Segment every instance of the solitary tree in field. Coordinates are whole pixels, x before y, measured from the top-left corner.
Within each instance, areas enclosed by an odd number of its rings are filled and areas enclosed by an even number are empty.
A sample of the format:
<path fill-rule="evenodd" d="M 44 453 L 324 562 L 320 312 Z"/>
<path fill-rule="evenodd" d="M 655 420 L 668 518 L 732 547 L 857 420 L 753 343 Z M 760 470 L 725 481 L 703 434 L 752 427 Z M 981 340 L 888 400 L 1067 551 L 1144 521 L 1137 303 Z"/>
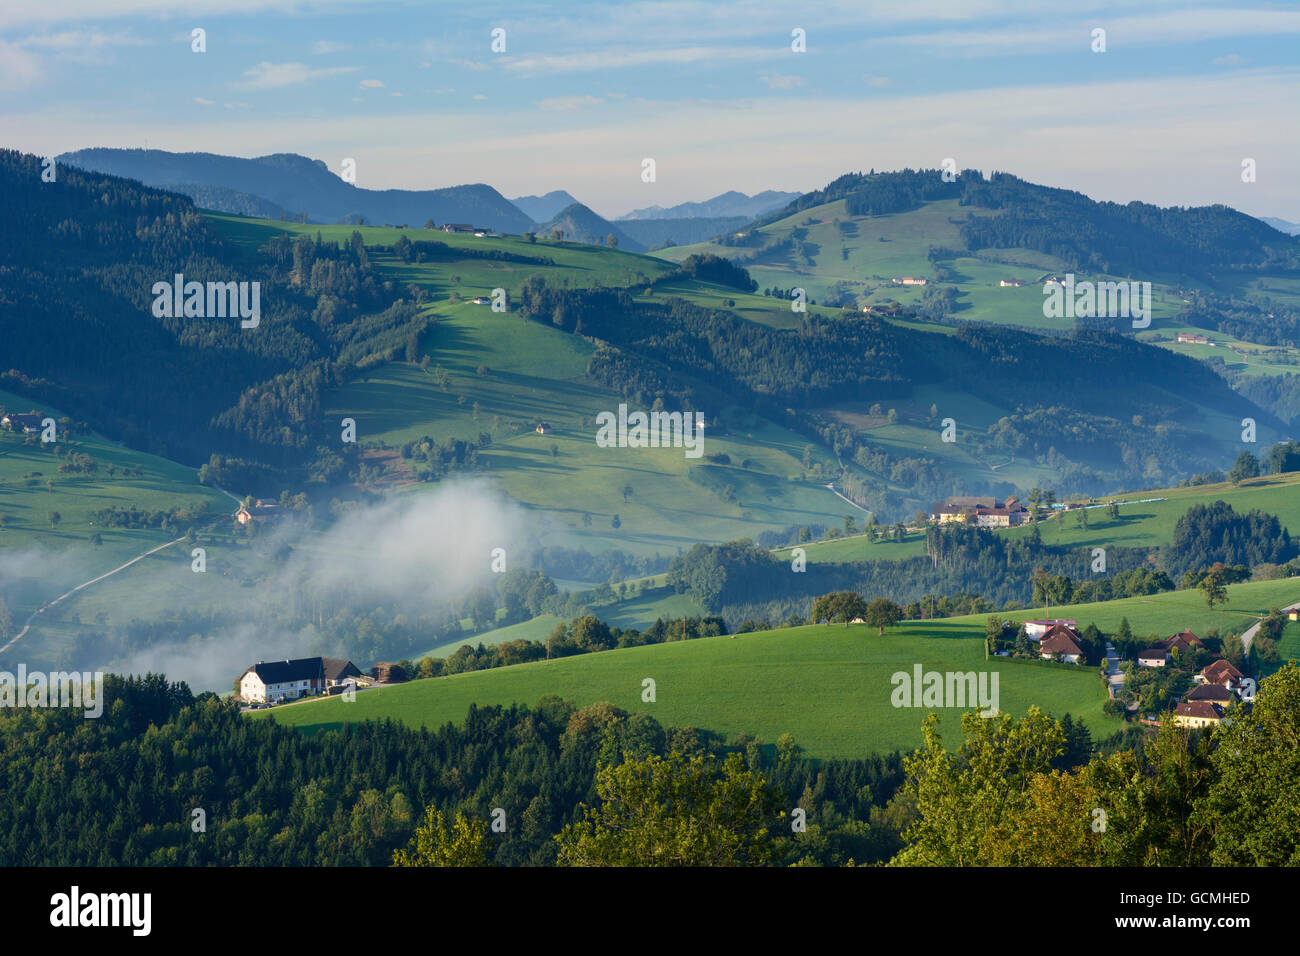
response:
<path fill-rule="evenodd" d="M 622 488 L 622 495 L 626 503 L 634 493 L 633 487 L 628 483 Z"/>
<path fill-rule="evenodd" d="M 884 628 L 898 623 L 902 616 L 902 611 L 898 605 L 883 597 L 876 597 L 867 604 L 863 618 L 867 624 L 877 627 L 879 636 L 883 636 Z"/>
<path fill-rule="evenodd" d="M 56 511 L 52 511 L 47 514 L 50 528 L 53 529 L 61 522 L 61 514 Z"/>
<path fill-rule="evenodd" d="M 823 622 L 847 624 L 860 618 L 864 619 L 867 612 L 867 604 L 860 594 L 852 591 L 842 591 L 825 594 L 815 599 L 811 612 L 811 623 L 819 623 Z"/>
<path fill-rule="evenodd" d="M 1217 570 L 1212 570 L 1200 581 L 1199 588 L 1205 597 L 1210 611 L 1219 603 L 1227 603 L 1228 599 L 1226 589 L 1223 584 L 1221 575 Z"/>

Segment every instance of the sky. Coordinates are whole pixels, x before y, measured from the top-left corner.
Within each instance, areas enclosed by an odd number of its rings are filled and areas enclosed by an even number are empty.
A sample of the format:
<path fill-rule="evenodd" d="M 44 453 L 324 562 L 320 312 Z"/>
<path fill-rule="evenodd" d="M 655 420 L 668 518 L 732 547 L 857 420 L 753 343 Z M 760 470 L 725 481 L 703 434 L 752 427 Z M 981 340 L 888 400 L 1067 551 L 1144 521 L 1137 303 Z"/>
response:
<path fill-rule="evenodd" d="M 337 173 L 345 157 L 355 160 L 358 187 L 429 188 L 485 181 L 509 197 L 565 189 L 607 218 L 642 207 L 705 199 L 725 191 L 813 190 L 850 171 L 939 167 L 950 157 L 959 168 L 1006 171 L 1046 185 L 1080 190 L 1096 199 L 1188 206 L 1223 203 L 1254 215 L 1300 220 L 1300 3 L 1176 3 L 1163 0 L 853 0 L 789 3 L 760 0 L 643 0 L 628 3 L 401 0 L 0 0 L 0 146 L 45 155 L 94 146 L 139 147 L 248 156 L 292 151 L 325 161 Z M 205 53 L 192 50 L 194 29 L 205 30 Z M 1254 159 L 1255 182 L 1243 182 L 1242 163 Z M 655 160 L 654 182 L 641 178 L 645 158 Z M 1094 51 L 1096 30 L 1105 30 L 1105 52 Z"/>

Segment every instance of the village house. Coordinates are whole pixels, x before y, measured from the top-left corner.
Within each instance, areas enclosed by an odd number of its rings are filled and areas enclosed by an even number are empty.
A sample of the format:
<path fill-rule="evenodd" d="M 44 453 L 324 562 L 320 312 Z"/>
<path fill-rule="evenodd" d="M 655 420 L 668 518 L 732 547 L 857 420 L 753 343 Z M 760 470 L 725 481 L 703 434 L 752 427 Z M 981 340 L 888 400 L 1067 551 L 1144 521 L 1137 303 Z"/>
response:
<path fill-rule="evenodd" d="M 27 433 L 40 432 L 46 415 L 34 411 L 29 413 L 9 413 L 0 419 L 0 425 L 12 431 Z"/>
<path fill-rule="evenodd" d="M 269 662 L 261 661 L 245 670 L 239 679 L 239 697 L 246 702 L 264 703 L 282 698 L 290 700 L 303 696 L 321 692 L 355 679 L 364 680 L 359 669 L 346 659 L 312 657 L 308 658 Z"/>
<path fill-rule="evenodd" d="M 247 526 L 251 521 L 263 522 L 270 519 L 278 518 L 283 513 L 278 504 L 264 502 L 258 498 L 250 508 L 243 505 L 235 513 L 235 518 L 241 526 Z"/>
<path fill-rule="evenodd" d="M 1083 657 L 1082 650 L 1071 636 L 1070 630 L 1058 624 L 1044 636 L 1040 646 L 1040 656 L 1044 659 L 1051 659 L 1058 654 L 1062 660 L 1068 663 L 1079 663 Z"/>
<path fill-rule="evenodd" d="M 478 305 L 485 305 L 491 303 L 491 299 L 486 296 L 477 296 L 472 299 L 472 303 Z"/>
<path fill-rule="evenodd" d="M 441 228 L 444 232 L 455 233 L 473 233 L 477 231 L 477 228 L 471 224 L 461 223 L 445 223 Z"/>
<path fill-rule="evenodd" d="M 892 279 L 893 284 L 898 284 L 906 286 L 923 286 L 927 284 L 928 279 L 917 277 L 896 277 Z"/>
<path fill-rule="evenodd" d="M 1218 684 L 1205 683 L 1196 685 L 1185 696 L 1185 701 L 1210 701 L 1225 706 L 1233 701 L 1234 697 L 1232 691 Z"/>
<path fill-rule="evenodd" d="M 1194 677 L 1194 681 L 1199 684 L 1213 684 L 1229 690 L 1236 690 L 1240 685 L 1243 679 L 1241 672 L 1225 659 L 1221 658 L 1212 662 L 1204 668 Z"/>
<path fill-rule="evenodd" d="M 996 528 L 1016 526 L 1029 521 L 1029 513 L 1013 495 L 1004 502 L 999 502 L 994 498 L 957 496 L 935 505 L 930 518 L 941 523 L 960 521 L 984 528 Z"/>
<path fill-rule="evenodd" d="M 1073 620 L 1054 619 L 1050 620 L 1037 620 L 1024 622 L 1027 636 L 1033 640 L 1038 641 L 1042 640 L 1049 630 L 1057 626 L 1063 627 L 1069 631 L 1072 637 L 1077 639 L 1078 635 L 1077 621 Z"/>
<path fill-rule="evenodd" d="M 1168 660 L 1168 651 L 1162 647 L 1157 647 L 1141 651 L 1138 655 L 1138 664 L 1142 667 L 1166 667 Z"/>
<path fill-rule="evenodd" d="M 1185 344 L 1209 344 L 1207 336 L 1192 334 L 1185 333 L 1180 333 L 1177 337 L 1177 342 Z"/>
<path fill-rule="evenodd" d="M 1216 725 L 1222 720 L 1222 709 L 1212 701 L 1199 700 L 1180 703 L 1175 711 L 1174 722 L 1179 726 L 1191 728 L 1198 728 Z"/>
<path fill-rule="evenodd" d="M 553 430 L 551 424 L 544 422 L 540 422 L 536 427 L 536 433 L 542 435 L 551 434 Z"/>
<path fill-rule="evenodd" d="M 1021 287 L 1025 285 L 1025 281 L 1017 279 L 1004 279 L 999 282 L 1000 287 Z"/>
<path fill-rule="evenodd" d="M 1176 651 L 1181 655 L 1185 655 L 1203 647 L 1203 643 L 1196 635 L 1188 630 L 1184 630 L 1161 642 L 1163 647 L 1171 653 Z"/>

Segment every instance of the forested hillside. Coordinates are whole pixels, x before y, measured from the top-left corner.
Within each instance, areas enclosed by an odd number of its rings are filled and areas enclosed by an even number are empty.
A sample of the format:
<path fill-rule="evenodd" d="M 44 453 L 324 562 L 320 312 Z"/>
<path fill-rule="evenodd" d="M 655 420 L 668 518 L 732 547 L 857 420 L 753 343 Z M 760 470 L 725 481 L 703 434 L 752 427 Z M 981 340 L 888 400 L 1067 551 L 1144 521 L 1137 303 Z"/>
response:
<path fill-rule="evenodd" d="M 42 183 L 38 158 L 7 151 L 0 153 L 0 183 L 9 199 L 9 226 L 0 239 L 0 306 L 19 319 L 6 325 L 5 364 L 7 385 L 48 401 L 135 447 L 196 463 L 216 452 L 247 458 L 274 469 L 303 469 L 316 456 L 322 391 L 342 381 L 358 366 L 400 356 L 427 326 L 407 292 L 377 274 L 359 240 L 348 247 L 282 237 L 251 258 L 220 238 L 187 199 L 119 179 L 63 169 L 55 183 Z M 256 328 L 243 328 L 239 317 L 154 316 L 154 284 L 173 281 L 177 273 L 188 281 L 260 282 L 261 314 Z M 319 478 L 336 474 L 343 462 L 333 451 L 321 452 L 312 469 Z"/>

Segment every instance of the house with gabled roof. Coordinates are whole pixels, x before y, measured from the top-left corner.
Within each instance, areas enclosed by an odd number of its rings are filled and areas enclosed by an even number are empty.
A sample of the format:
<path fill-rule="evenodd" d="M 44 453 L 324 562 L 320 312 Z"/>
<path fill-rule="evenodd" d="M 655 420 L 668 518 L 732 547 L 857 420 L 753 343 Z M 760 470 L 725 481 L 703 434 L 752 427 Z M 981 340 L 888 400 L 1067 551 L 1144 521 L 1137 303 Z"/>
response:
<path fill-rule="evenodd" d="M 1171 652 L 1176 650 L 1181 654 L 1186 654 L 1191 651 L 1205 647 L 1203 643 L 1192 631 L 1186 630 L 1173 635 L 1161 643 L 1164 648 Z"/>
<path fill-rule="evenodd" d="M 1157 647 L 1153 648 L 1149 648 L 1139 652 L 1137 657 L 1139 666 L 1144 667 L 1165 667 L 1168 662 L 1169 653 L 1164 647 Z"/>
<path fill-rule="evenodd" d="M 1180 703 L 1175 710 L 1174 720 L 1177 725 L 1192 728 L 1197 728 L 1217 725 L 1223 718 L 1222 710 L 1215 702 L 1199 700 Z"/>
<path fill-rule="evenodd" d="M 246 702 L 265 702 L 283 699 L 289 700 L 328 690 L 332 687 L 352 681 L 358 684 L 365 682 L 359 669 L 346 659 L 311 657 L 268 662 L 261 661 L 245 670 L 239 679 L 239 697 Z"/>
<path fill-rule="evenodd" d="M 1243 680 L 1243 674 L 1227 660 L 1221 658 L 1212 662 L 1204 668 L 1193 679 L 1198 683 L 1215 684 L 1234 691 Z"/>
<path fill-rule="evenodd" d="M 1052 659 L 1055 655 L 1059 655 L 1061 659 L 1069 663 L 1079 663 L 1083 656 L 1083 652 L 1072 636 L 1070 629 L 1058 625 L 1045 634 L 1040 646 L 1040 656 L 1045 659 Z"/>
<path fill-rule="evenodd" d="M 1197 684 L 1185 696 L 1185 701 L 1196 701 L 1200 700 L 1211 701 L 1226 707 L 1234 698 L 1232 691 L 1222 685 L 1211 683 Z"/>
<path fill-rule="evenodd" d="M 1071 636 L 1077 639 L 1078 633 L 1078 624 L 1077 620 L 1053 619 L 1025 621 L 1024 624 L 1026 635 L 1031 639 L 1037 641 L 1042 639 L 1048 631 L 1059 625 L 1071 631 Z"/>
<path fill-rule="evenodd" d="M 0 419 L 0 425 L 12 431 L 27 433 L 33 433 L 41 431 L 43 422 L 46 417 L 43 413 L 31 412 L 29 413 L 9 413 Z"/>

